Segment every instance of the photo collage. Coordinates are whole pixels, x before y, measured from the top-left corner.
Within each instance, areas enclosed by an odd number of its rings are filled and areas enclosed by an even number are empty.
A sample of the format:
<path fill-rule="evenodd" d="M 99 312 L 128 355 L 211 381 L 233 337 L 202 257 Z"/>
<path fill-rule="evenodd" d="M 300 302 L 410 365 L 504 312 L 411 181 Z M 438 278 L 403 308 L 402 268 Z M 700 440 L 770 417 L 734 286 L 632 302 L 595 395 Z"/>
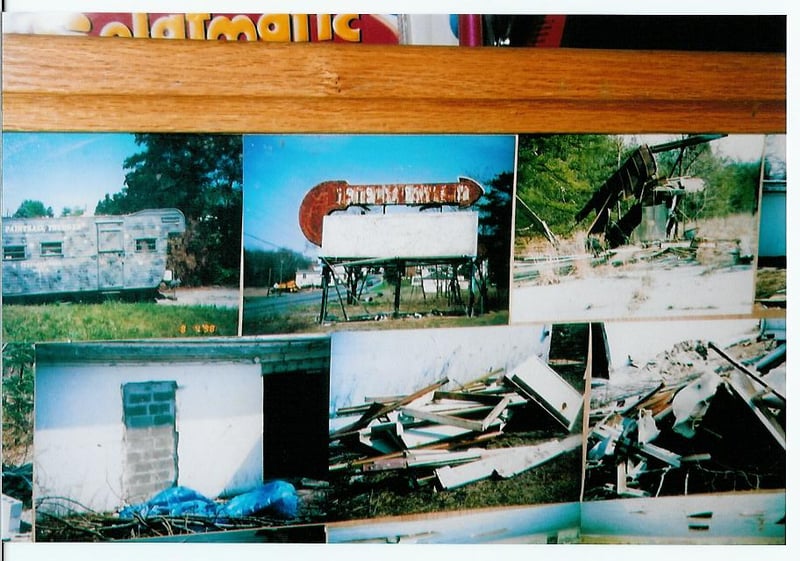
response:
<path fill-rule="evenodd" d="M 37 542 L 413 543 L 434 544 L 536 543 L 541 544 L 786 544 L 786 135 L 727 134 L 533 134 L 367 135 L 3 132 L 2 180 L 3 499 L 17 510 L 18 532 Z"/>

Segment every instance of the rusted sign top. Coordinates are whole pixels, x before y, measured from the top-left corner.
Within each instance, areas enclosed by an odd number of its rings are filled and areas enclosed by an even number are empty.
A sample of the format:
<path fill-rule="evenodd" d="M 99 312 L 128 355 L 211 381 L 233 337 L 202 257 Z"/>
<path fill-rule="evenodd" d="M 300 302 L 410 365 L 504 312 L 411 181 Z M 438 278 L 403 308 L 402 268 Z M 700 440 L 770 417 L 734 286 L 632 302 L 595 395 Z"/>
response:
<path fill-rule="evenodd" d="M 299 224 L 307 239 L 318 246 L 322 246 L 322 229 L 323 217 L 337 210 L 344 210 L 351 206 L 370 205 L 409 205 L 413 206 L 432 205 L 445 205 L 467 207 L 475 203 L 484 193 L 483 187 L 471 178 L 460 177 L 458 182 L 446 183 L 421 183 L 370 185 L 353 185 L 341 180 L 325 181 L 315 186 L 306 194 L 299 208 Z"/>

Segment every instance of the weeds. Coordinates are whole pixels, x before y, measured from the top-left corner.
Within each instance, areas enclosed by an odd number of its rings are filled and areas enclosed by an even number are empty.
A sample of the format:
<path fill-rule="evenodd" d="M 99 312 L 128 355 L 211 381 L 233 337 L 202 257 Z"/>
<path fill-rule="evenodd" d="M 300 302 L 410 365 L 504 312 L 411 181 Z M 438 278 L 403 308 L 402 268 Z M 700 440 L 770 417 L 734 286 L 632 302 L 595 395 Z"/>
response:
<path fill-rule="evenodd" d="M 3 345 L 2 402 L 2 439 L 4 463 L 8 464 L 19 465 L 29 460 L 32 446 L 33 408 L 34 401 L 33 348 L 32 344 L 11 343 Z"/>

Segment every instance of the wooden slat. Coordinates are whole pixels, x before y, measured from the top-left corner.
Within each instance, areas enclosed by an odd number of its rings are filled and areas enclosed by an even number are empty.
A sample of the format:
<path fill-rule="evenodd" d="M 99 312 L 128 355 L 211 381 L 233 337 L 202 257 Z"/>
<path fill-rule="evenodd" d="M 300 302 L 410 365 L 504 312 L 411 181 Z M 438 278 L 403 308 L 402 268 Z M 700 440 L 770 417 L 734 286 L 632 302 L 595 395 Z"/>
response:
<path fill-rule="evenodd" d="M 473 48 L 351 45 L 287 44 L 143 40 L 5 35 L 3 39 L 3 106 L 5 130 L 45 130 L 189 132 L 487 132 L 508 133 L 531 132 L 784 132 L 786 128 L 786 55 L 780 54 Z"/>

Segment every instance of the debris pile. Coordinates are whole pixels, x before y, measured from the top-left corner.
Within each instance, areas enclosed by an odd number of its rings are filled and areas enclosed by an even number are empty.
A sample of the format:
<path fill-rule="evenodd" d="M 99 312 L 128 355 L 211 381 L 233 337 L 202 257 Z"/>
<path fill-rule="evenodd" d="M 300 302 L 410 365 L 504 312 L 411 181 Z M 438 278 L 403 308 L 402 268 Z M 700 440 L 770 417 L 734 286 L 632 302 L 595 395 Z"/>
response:
<path fill-rule="evenodd" d="M 763 333 L 724 349 L 711 342 L 685 341 L 647 364 L 647 369 L 660 371 L 661 380 L 649 388 L 594 404 L 590 419 L 593 424 L 588 435 L 587 473 L 587 499 L 622 497 L 650 497 L 709 492 L 785 488 L 786 413 L 785 370 L 786 342 Z"/>
<path fill-rule="evenodd" d="M 579 428 L 584 396 L 535 355 L 506 374 L 496 371 L 456 388 L 445 390 L 449 380 L 445 378 L 408 395 L 366 399 L 363 405 L 339 409 L 336 414 L 340 427 L 330 433 L 331 449 L 331 473 L 361 478 L 388 472 L 405 474 L 411 486 L 432 486 L 440 490 L 452 490 L 489 478 L 510 478 L 581 447 L 581 434 L 569 434 Z M 555 421 L 556 430 L 549 433 L 550 438 L 538 438 L 524 445 L 510 445 L 501 438 L 512 417 L 532 409 Z"/>
<path fill-rule="evenodd" d="M 211 499 L 192 489 L 180 486 L 164 489 L 145 502 L 124 507 L 116 513 L 99 513 L 70 500 L 58 497 L 43 498 L 37 501 L 36 541 L 98 541 L 123 540 L 282 526 L 310 521 L 303 512 L 308 501 L 308 494 L 287 481 L 275 480 L 224 501 Z M 59 514 L 68 507 L 69 515 Z"/>

